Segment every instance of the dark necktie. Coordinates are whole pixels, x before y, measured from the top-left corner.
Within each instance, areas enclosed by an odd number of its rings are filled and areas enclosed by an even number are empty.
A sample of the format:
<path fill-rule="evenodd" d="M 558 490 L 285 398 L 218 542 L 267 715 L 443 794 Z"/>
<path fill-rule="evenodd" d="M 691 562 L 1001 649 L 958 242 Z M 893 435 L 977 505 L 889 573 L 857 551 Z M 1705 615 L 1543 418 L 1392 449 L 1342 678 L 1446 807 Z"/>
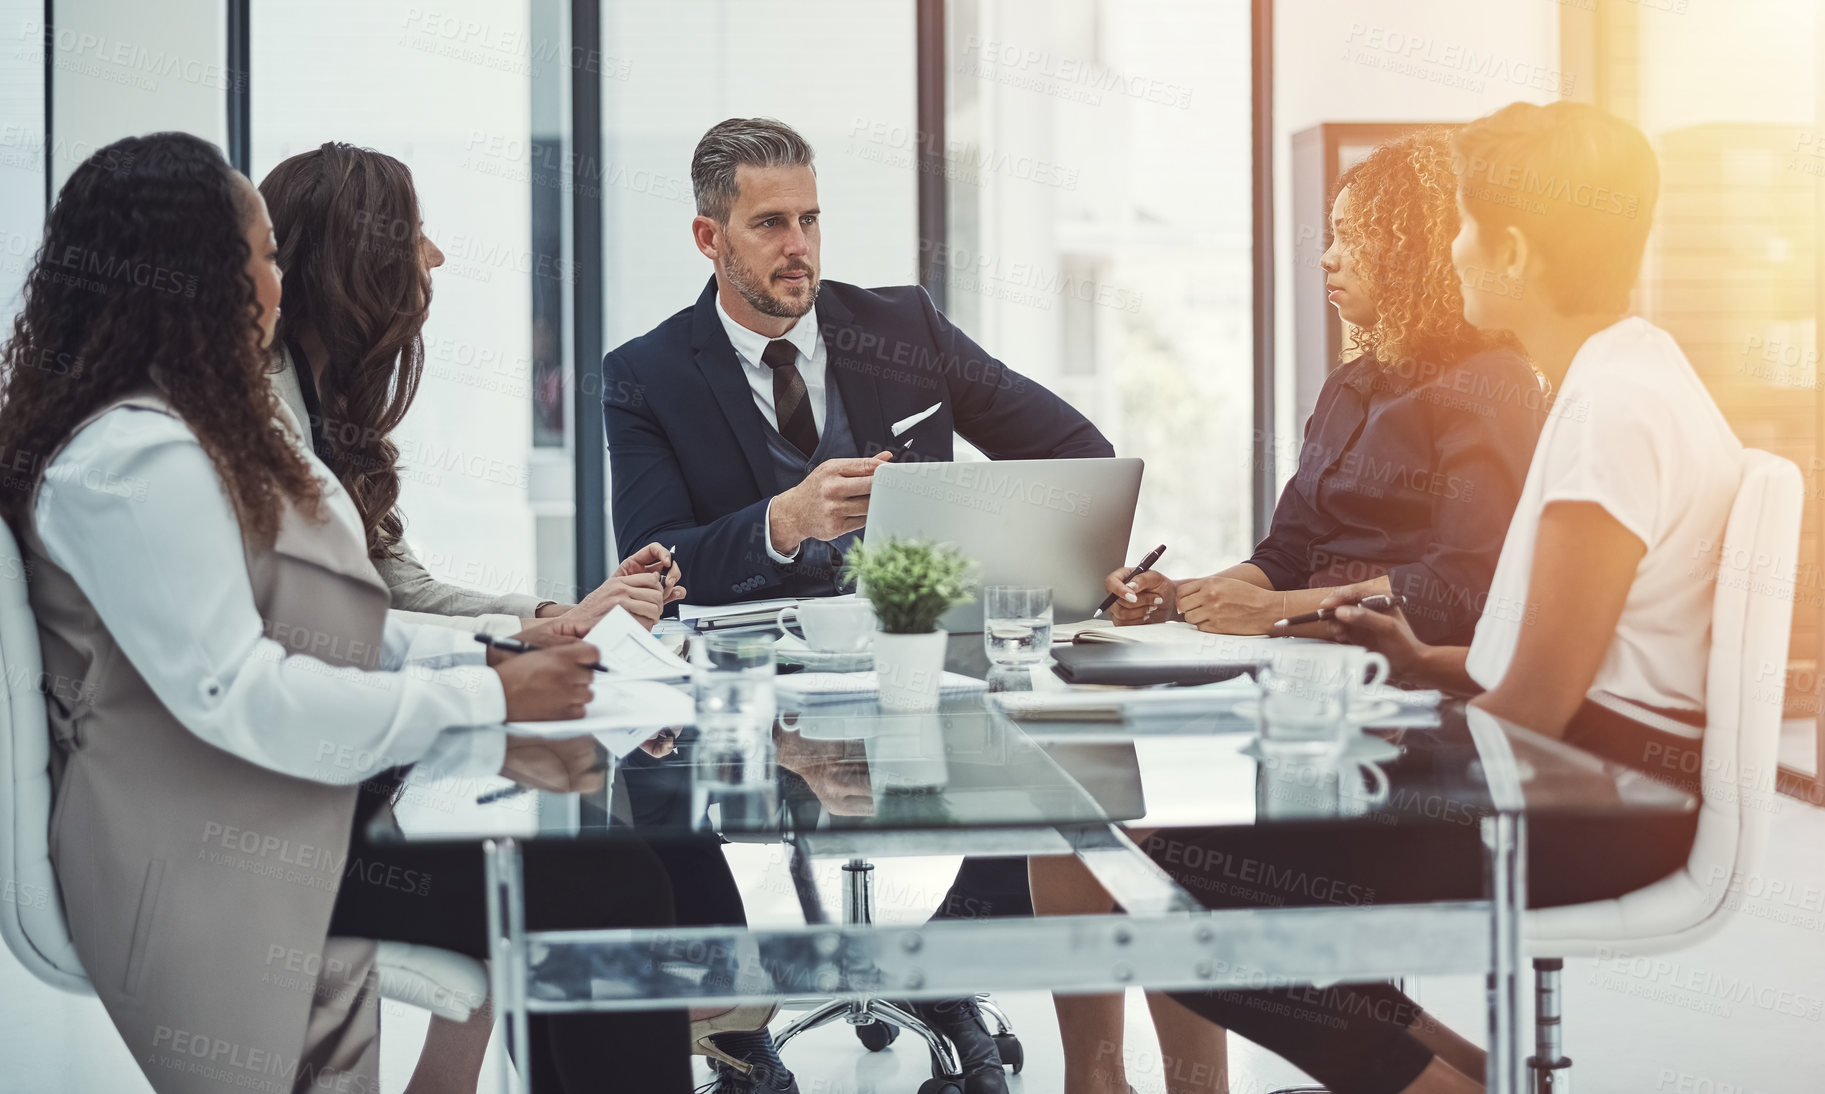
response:
<path fill-rule="evenodd" d="M 770 342 L 763 353 L 762 362 L 772 370 L 775 409 L 778 429 L 782 435 L 809 459 L 818 446 L 818 434 L 806 384 L 796 364 L 797 350 L 792 343 L 784 339 L 775 339 Z"/>

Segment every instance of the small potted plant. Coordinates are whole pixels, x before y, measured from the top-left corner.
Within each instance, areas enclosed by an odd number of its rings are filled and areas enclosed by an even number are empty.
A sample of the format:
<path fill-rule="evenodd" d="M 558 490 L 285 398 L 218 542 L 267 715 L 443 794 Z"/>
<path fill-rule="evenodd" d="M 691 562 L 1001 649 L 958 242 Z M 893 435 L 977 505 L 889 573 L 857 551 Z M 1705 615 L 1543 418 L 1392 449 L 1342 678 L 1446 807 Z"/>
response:
<path fill-rule="evenodd" d="M 934 710 L 937 704 L 948 635 L 937 623 L 955 605 L 972 600 L 973 563 L 952 546 L 891 539 L 881 544 L 857 544 L 849 553 L 844 566 L 848 577 L 875 609 L 880 630 L 873 641 L 882 708 L 898 710 Z"/>

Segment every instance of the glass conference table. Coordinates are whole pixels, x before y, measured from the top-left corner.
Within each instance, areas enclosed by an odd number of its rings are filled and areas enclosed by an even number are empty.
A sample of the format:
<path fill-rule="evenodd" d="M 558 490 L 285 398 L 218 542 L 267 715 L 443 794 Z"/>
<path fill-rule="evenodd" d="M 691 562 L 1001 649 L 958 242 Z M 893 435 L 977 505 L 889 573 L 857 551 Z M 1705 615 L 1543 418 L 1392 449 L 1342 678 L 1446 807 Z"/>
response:
<path fill-rule="evenodd" d="M 1524 1090 L 1521 919 L 1527 820 L 1545 815 L 1620 819 L 1697 809 L 1692 795 L 1452 701 L 1380 712 L 1342 762 L 1277 759 L 1261 755 L 1244 681 L 1147 707 L 1012 717 L 994 693 L 1032 687 L 1027 670 L 989 669 L 977 634 L 953 635 L 946 667 L 988 681 L 991 691 L 945 698 L 936 714 L 886 713 L 870 702 L 790 710 L 784 702 L 773 730 L 772 775 L 732 793 L 701 794 L 695 730 L 685 728 L 664 756 L 633 752 L 595 804 L 547 794 L 537 810 L 478 815 L 472 827 L 395 838 L 480 841 L 491 887 L 492 993 L 513 1045 L 527 1045 L 527 1013 L 727 1004 L 736 1000 L 815 1000 L 818 1008 L 783 1031 L 785 1037 L 839 1014 L 859 1025 L 890 1001 L 1016 990 L 1231 989 L 1479 972 L 1490 977 L 1488 1090 Z M 524 927 L 520 851 L 526 840 L 701 837 L 713 829 L 732 841 L 785 843 L 804 926 L 531 932 Z M 1275 825 L 1449 826 L 1481 845 L 1481 899 L 1418 905 L 1330 897 L 1286 906 L 1209 910 L 1141 850 L 1129 833 L 1180 828 Z M 914 926 L 873 924 L 872 859 L 941 854 L 994 855 L 1075 854 L 1121 904 L 1122 915 L 955 919 Z M 847 858 L 841 913 L 832 916 L 811 880 L 812 857 Z M 506 1089 L 523 1090 L 521 1078 L 505 1065 Z M 930 1044 L 936 1062 L 949 1058 L 942 1043 Z"/>

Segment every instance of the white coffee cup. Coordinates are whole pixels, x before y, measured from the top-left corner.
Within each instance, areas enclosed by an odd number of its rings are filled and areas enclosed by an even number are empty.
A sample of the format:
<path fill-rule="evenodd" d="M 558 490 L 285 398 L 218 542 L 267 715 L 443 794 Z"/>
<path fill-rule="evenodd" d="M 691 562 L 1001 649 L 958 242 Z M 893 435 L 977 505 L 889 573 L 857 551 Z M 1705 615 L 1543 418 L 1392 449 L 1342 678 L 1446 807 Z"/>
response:
<path fill-rule="evenodd" d="M 1363 816 L 1388 801 L 1390 786 L 1387 774 L 1377 763 L 1321 757 L 1268 755 L 1257 770 L 1256 803 L 1258 815 L 1268 819 L 1351 817 Z"/>
<path fill-rule="evenodd" d="M 1303 642 L 1287 645 L 1274 651 L 1270 670 L 1277 676 L 1291 679 L 1316 692 L 1341 692 L 1347 709 L 1357 703 L 1366 691 L 1385 682 L 1389 672 L 1389 663 L 1383 655 L 1358 646 L 1332 643 Z"/>
<path fill-rule="evenodd" d="M 1346 748 L 1351 727 L 1350 713 L 1365 687 L 1385 681 L 1389 666 L 1384 656 L 1356 646 L 1314 642 L 1295 642 L 1276 649 L 1269 665 L 1259 678 L 1262 690 L 1260 705 L 1262 747 L 1284 754 L 1336 756 Z M 1374 667 L 1373 680 L 1364 681 L 1370 666 Z"/>
<path fill-rule="evenodd" d="M 811 649 L 822 652 L 841 653 L 858 652 L 869 648 L 876 628 L 876 617 L 872 604 L 860 598 L 834 598 L 822 600 L 807 600 L 796 606 L 782 609 L 775 620 L 783 634 L 792 635 L 791 625 L 795 623 L 802 629 L 804 640 Z"/>

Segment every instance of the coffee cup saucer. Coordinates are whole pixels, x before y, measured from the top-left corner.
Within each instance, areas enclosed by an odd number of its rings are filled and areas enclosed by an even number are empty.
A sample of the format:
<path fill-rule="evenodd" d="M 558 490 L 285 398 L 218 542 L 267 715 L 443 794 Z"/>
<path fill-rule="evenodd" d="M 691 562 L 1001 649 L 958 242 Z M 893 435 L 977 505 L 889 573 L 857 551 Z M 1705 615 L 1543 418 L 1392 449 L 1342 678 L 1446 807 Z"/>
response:
<path fill-rule="evenodd" d="M 783 663 L 800 665 L 810 671 L 843 672 L 866 671 L 874 667 L 874 655 L 871 649 L 837 652 L 814 650 L 796 635 L 787 634 L 780 637 L 774 645 L 776 660 Z"/>

